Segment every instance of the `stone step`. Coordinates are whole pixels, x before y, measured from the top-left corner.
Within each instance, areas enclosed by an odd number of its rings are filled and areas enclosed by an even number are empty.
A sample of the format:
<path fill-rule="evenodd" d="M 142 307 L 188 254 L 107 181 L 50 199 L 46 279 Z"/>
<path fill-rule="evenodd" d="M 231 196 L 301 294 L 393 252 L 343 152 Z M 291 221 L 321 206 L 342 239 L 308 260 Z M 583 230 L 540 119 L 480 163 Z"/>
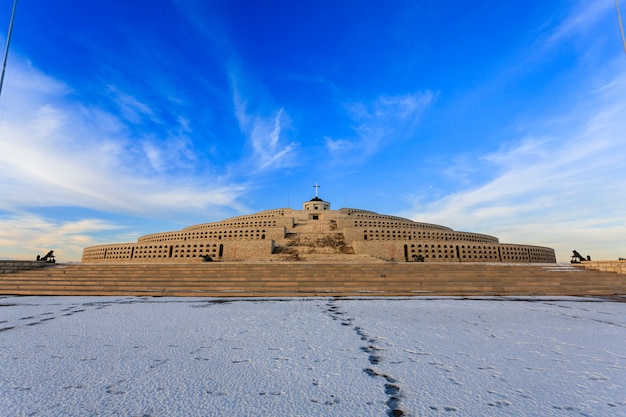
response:
<path fill-rule="evenodd" d="M 146 274 L 155 273 L 161 275 L 169 275 L 183 276 L 189 274 L 224 274 L 230 276 L 241 275 L 264 275 L 270 278 L 283 275 L 288 276 L 296 276 L 300 274 L 313 278 L 318 276 L 323 277 L 334 276 L 353 275 L 358 276 L 364 272 L 371 274 L 379 273 L 383 274 L 390 273 L 396 276 L 407 276 L 414 277 L 422 275 L 433 276 L 440 274 L 451 276 L 462 276 L 484 278 L 490 276 L 500 276 L 504 277 L 513 274 L 516 279 L 525 276 L 553 276 L 557 274 L 576 274 L 589 277 L 595 273 L 604 276 L 603 272 L 586 271 L 579 269 L 565 269 L 557 270 L 546 268 L 518 267 L 512 268 L 484 265 L 457 264 L 453 265 L 439 264 L 425 264 L 406 267 L 402 264 L 391 265 L 386 263 L 364 265 L 352 264 L 309 264 L 297 263 L 293 264 L 277 263 L 273 265 L 251 264 L 244 265 L 238 264 L 198 264 L 191 266 L 177 266 L 181 264 L 142 265 L 102 265 L 85 267 L 49 268 L 42 271 L 23 271 L 11 274 L 12 277 L 23 276 L 62 275 L 99 276 L 127 274 Z"/>
<path fill-rule="evenodd" d="M 306 296 L 421 295 L 609 295 L 626 293 L 625 275 L 557 265 L 542 265 L 419 263 L 372 263 L 368 264 L 281 262 L 271 263 L 216 263 L 187 264 L 94 264 L 60 265 L 45 269 L 25 271 L 0 275 L 0 294 L 85 295 L 143 295 L 264 296 Z"/>

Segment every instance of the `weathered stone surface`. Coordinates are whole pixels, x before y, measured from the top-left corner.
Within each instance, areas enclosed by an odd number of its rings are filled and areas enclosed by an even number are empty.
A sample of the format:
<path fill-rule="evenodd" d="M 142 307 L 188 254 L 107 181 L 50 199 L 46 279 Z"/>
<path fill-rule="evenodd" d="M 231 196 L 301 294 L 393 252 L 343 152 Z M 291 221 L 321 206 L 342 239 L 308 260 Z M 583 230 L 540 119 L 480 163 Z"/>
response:
<path fill-rule="evenodd" d="M 18 271 L 22 271 L 47 267 L 53 265 L 46 262 L 36 261 L 14 260 L 0 260 L 0 274 L 17 272 Z"/>
<path fill-rule="evenodd" d="M 348 260 L 356 255 L 379 260 L 404 262 L 422 259 L 426 262 L 504 262 L 527 263 L 556 263 L 554 249 L 538 246 L 500 243 L 498 238 L 484 234 L 456 231 L 444 226 L 417 222 L 401 217 L 380 214 L 370 211 L 346 208 L 331 211 L 330 204 L 317 197 L 303 204 L 303 210 L 295 210 L 288 208 L 269 210 L 249 215 L 235 217 L 218 222 L 195 225 L 178 231 L 157 233 L 140 237 L 136 243 L 124 243 L 95 246 L 84 249 L 82 261 L 86 263 L 95 262 L 168 262 L 202 262 L 207 255 L 216 260 L 239 261 L 253 261 L 318 260 L 325 255 L 329 261 L 337 258 Z"/>
<path fill-rule="evenodd" d="M 588 261 L 582 262 L 579 264 L 588 269 L 592 269 L 609 272 L 615 272 L 621 274 L 626 274 L 626 260 L 601 260 L 599 261 Z"/>
<path fill-rule="evenodd" d="M 53 267 L 0 275 L 0 294 L 41 295 L 109 295 L 166 296 L 249 297 L 351 296 L 418 296 L 559 295 L 583 295 L 612 296 L 626 293 L 626 277 L 619 274 L 588 269 L 577 265 L 540 264 L 474 263 L 352 262 L 312 262 L 220 262 L 198 263 L 89 263 L 69 265 L 57 264 Z"/>

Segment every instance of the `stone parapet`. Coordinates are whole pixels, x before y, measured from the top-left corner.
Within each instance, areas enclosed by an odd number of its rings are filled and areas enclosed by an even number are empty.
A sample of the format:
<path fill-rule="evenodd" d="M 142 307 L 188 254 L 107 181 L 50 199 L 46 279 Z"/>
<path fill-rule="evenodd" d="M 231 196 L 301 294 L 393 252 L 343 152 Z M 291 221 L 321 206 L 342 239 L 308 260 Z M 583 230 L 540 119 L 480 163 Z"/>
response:
<path fill-rule="evenodd" d="M 592 269 L 607 272 L 615 272 L 621 274 L 626 274 L 626 260 L 600 260 L 598 261 L 589 261 L 581 262 L 580 266 L 581 265 L 587 269 Z"/>
<path fill-rule="evenodd" d="M 50 263 L 39 261 L 12 260 L 11 260 L 0 260 L 0 274 L 11 273 L 35 269 L 42 268 L 54 265 Z"/>

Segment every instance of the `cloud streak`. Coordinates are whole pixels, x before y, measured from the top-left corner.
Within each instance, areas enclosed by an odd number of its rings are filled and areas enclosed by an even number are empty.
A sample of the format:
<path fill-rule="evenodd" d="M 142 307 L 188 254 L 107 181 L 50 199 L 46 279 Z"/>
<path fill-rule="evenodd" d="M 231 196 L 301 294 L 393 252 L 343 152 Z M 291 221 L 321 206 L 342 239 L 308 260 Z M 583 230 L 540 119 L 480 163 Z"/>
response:
<path fill-rule="evenodd" d="M 354 136 L 343 138 L 326 137 L 325 142 L 327 150 L 333 158 L 344 163 L 363 163 L 382 149 L 394 143 L 408 139 L 414 134 L 424 111 L 430 107 L 436 98 L 437 94 L 430 91 L 394 96 L 381 96 L 372 102 L 367 104 L 359 102 L 347 104 L 346 109 L 353 125 Z"/>
<path fill-rule="evenodd" d="M 252 154 L 246 161 L 245 165 L 254 172 L 264 172 L 291 166 L 296 163 L 298 144 L 284 139 L 283 131 L 290 127 L 290 119 L 282 107 L 269 118 L 249 111 L 247 100 L 243 99 L 236 83 L 233 83 L 233 92 L 234 114 L 239 124 L 240 129 L 245 136 L 252 150 Z"/>
<path fill-rule="evenodd" d="M 614 5 L 610 2 L 590 2 L 582 1 L 575 6 L 571 14 L 559 24 L 556 28 L 552 29 L 545 40 L 545 47 L 549 48 L 554 46 L 571 36 L 577 35 L 587 30 L 597 23 L 606 15 L 614 11 Z"/>
<path fill-rule="evenodd" d="M 620 76 L 607 87 L 587 94 L 586 102 L 568 109 L 551 120 L 540 121 L 529 128 L 529 134 L 519 139 L 514 139 L 500 150 L 483 156 L 477 162 L 497 173 L 490 180 L 475 187 L 463 189 L 432 202 L 425 202 L 416 196 L 415 207 L 404 215 L 419 220 L 483 231 L 515 243 L 546 244 L 556 247 L 559 260 L 566 260 L 573 249 L 588 246 L 599 248 L 594 257 L 613 259 L 623 255 L 626 248 L 626 210 L 623 203 L 624 190 L 626 186 L 626 153 L 624 149 L 623 133 L 626 129 L 626 77 Z M 534 136 L 532 131 L 546 132 L 546 126 L 552 126 L 552 133 Z"/>
<path fill-rule="evenodd" d="M 0 208 L 9 212 L 18 210 L 22 207 L 51 206 L 74 206 L 116 212 L 131 212 L 144 215 L 159 213 L 184 212 L 190 208 L 207 210 L 215 206 L 237 207 L 236 199 L 242 188 L 236 184 L 225 184 L 216 178 L 206 178 L 201 182 L 196 175 L 199 168 L 192 146 L 184 134 L 186 127 L 182 124 L 174 136 L 152 140 L 148 135 L 140 141 L 133 140 L 124 121 L 114 115 L 96 107 L 76 104 L 72 100 L 71 89 L 28 66 L 21 66 L 13 74 L 17 80 L 6 91 L 6 104 L 0 132 L 3 150 L 0 154 L 0 184 L 4 192 Z M 134 105 L 141 114 L 151 115 L 147 105 Z M 127 102 L 141 103 L 124 94 Z M 167 177 L 164 172 L 178 174 Z"/>

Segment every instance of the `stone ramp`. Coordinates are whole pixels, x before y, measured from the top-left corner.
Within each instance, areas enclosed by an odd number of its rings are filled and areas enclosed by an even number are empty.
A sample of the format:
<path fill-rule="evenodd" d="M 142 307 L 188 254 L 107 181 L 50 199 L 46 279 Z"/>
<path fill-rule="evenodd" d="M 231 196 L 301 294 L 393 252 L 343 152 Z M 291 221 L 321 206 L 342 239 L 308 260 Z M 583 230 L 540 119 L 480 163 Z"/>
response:
<path fill-rule="evenodd" d="M 96 295 L 241 297 L 344 296 L 479 296 L 502 295 L 580 295 L 605 296 L 626 293 L 626 276 L 615 273 L 598 271 L 573 266 L 555 264 L 420 263 L 332 263 L 286 262 L 264 263 L 215 262 L 188 264 L 85 264 L 59 265 L 42 269 L 0 274 L 0 294 L 23 295 Z"/>

